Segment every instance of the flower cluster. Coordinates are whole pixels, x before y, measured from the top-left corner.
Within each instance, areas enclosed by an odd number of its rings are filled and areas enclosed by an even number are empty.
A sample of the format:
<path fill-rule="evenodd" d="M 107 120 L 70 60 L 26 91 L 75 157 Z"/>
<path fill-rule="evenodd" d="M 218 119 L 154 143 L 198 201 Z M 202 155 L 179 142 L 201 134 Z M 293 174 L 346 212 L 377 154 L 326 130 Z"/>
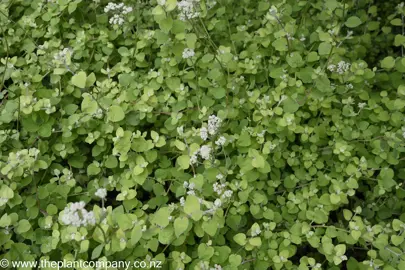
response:
<path fill-rule="evenodd" d="M 192 165 L 196 163 L 197 163 L 198 159 L 198 155 L 199 153 L 202 159 L 206 160 L 210 159 L 211 155 L 212 148 L 211 147 L 207 145 L 204 145 L 199 148 L 201 149 L 199 149 L 193 153 L 193 154 L 190 158 L 190 164 Z"/>
<path fill-rule="evenodd" d="M 117 4 L 111 2 L 110 1 L 104 9 L 104 10 L 105 13 L 112 12 L 116 13 L 110 18 L 109 23 L 113 25 L 121 25 L 125 22 L 123 14 L 124 15 L 125 15 L 133 11 L 133 8 L 128 6 L 125 6 L 123 3 Z"/>
<path fill-rule="evenodd" d="M 200 3 L 199 2 L 199 0 L 183 0 L 179 2 L 178 1 L 177 6 L 180 12 L 179 17 L 180 20 L 185 21 L 188 19 L 192 19 L 197 17 L 201 14 L 197 11 L 196 10 L 196 4 Z"/>
<path fill-rule="evenodd" d="M 336 72 L 341 75 L 348 71 L 350 68 L 351 64 L 344 61 L 340 61 L 337 66 L 333 64 L 332 64 L 328 66 L 328 70 L 332 72 Z"/>
<path fill-rule="evenodd" d="M 70 205 L 66 206 L 61 217 L 62 222 L 67 225 L 71 225 L 77 227 L 92 225 L 95 225 L 96 221 L 95 219 L 94 212 L 92 211 L 88 212 L 85 208 L 85 204 L 82 200 L 81 202 L 71 203 Z"/>
<path fill-rule="evenodd" d="M 182 53 L 182 55 L 183 59 L 187 59 L 193 57 L 195 55 L 195 51 L 193 49 L 189 48 L 185 48 Z"/>
<path fill-rule="evenodd" d="M 224 199 L 232 197 L 233 191 L 231 190 L 225 190 L 226 186 L 226 184 L 222 183 L 222 184 L 217 182 L 213 184 L 213 189 L 216 194 L 217 192 L 217 195 Z"/>
<path fill-rule="evenodd" d="M 195 185 L 194 183 L 189 183 L 185 181 L 183 184 L 183 187 L 187 189 L 188 189 L 187 194 L 190 195 L 195 195 L 195 189 L 194 191 Z"/>
<path fill-rule="evenodd" d="M 69 56 L 70 58 L 73 54 L 73 50 L 69 48 L 64 48 L 63 50 L 59 52 L 54 54 L 54 60 L 64 62 L 62 63 L 66 63 L 67 57 Z"/>
<path fill-rule="evenodd" d="M 204 141 L 207 140 L 209 135 L 215 135 L 218 131 L 221 125 L 222 121 L 220 118 L 214 115 L 210 115 L 208 121 L 208 128 L 204 127 L 201 127 L 200 130 L 200 136 Z M 215 143 L 218 145 L 222 145 L 225 144 L 226 140 L 225 137 L 221 136 Z"/>
<path fill-rule="evenodd" d="M 203 145 L 203 147 L 202 145 L 199 152 L 201 156 L 204 160 L 208 160 L 210 158 L 211 150 L 212 150 L 210 146 L 207 145 Z"/>
<path fill-rule="evenodd" d="M 106 199 L 105 198 L 107 194 L 107 190 L 104 188 L 100 188 L 95 192 L 95 196 L 96 196 L 102 199 Z"/>

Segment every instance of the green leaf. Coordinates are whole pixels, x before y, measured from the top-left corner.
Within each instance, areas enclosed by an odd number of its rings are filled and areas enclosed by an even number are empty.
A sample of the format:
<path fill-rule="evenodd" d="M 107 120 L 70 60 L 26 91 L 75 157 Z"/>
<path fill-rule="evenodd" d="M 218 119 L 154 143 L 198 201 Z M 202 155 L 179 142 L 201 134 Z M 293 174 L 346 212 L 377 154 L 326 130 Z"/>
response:
<path fill-rule="evenodd" d="M 153 219 L 153 223 L 161 227 L 162 228 L 164 228 L 169 225 L 170 221 L 169 220 L 170 212 L 168 207 L 163 207 L 165 208 L 160 208 L 154 215 Z"/>
<path fill-rule="evenodd" d="M 350 28 L 354 28 L 362 24 L 362 21 L 356 16 L 352 16 L 350 17 L 349 17 L 345 23 L 346 26 Z"/>
<path fill-rule="evenodd" d="M 20 234 L 23 233 L 24 233 L 30 230 L 31 229 L 31 225 L 28 220 L 24 219 L 19 221 L 17 226 L 16 229 L 16 233 Z"/>
<path fill-rule="evenodd" d="M 108 120 L 112 122 L 118 122 L 124 119 L 125 117 L 125 113 L 123 109 L 120 106 L 114 105 L 109 108 L 107 115 Z"/>
<path fill-rule="evenodd" d="M 330 85 L 330 81 L 326 75 L 318 77 L 315 81 L 315 85 L 318 90 L 322 92 L 332 92 L 333 90 Z"/>
<path fill-rule="evenodd" d="M 84 71 L 81 71 L 74 75 L 73 74 L 71 81 L 73 85 L 78 87 L 81 88 L 85 88 L 86 84 L 87 75 L 86 74 Z"/>
<path fill-rule="evenodd" d="M 179 165 L 181 169 L 185 170 L 189 168 L 190 164 L 190 157 L 187 155 L 182 155 L 177 158 L 177 162 Z"/>
<path fill-rule="evenodd" d="M 318 48 L 318 51 L 319 55 L 329 55 L 329 54 L 332 49 L 332 45 L 330 43 L 326 42 L 322 42 L 322 44 L 321 42 Z"/>
<path fill-rule="evenodd" d="M 293 99 L 289 97 L 287 99 L 283 101 L 283 111 L 287 113 L 292 113 L 296 112 L 299 108 L 299 104 Z"/>
<path fill-rule="evenodd" d="M 350 219 L 351 221 L 352 216 L 352 212 L 350 210 L 346 209 L 345 210 L 344 208 L 343 213 L 345 220 L 349 221 Z"/>
<path fill-rule="evenodd" d="M 197 197 L 193 195 L 189 195 L 186 200 L 185 203 L 184 208 L 184 212 L 192 217 L 192 219 L 196 221 L 200 220 L 202 216 L 202 212 L 200 209 L 200 203 L 198 198 Z"/>
<path fill-rule="evenodd" d="M 253 237 L 255 238 L 250 238 L 249 240 L 249 244 L 253 246 L 257 247 L 261 246 L 262 242 L 260 237 Z"/>
<path fill-rule="evenodd" d="M 242 233 L 237 233 L 239 234 L 236 234 L 233 238 L 234 241 L 239 245 L 244 246 L 246 243 L 246 235 Z"/>
<path fill-rule="evenodd" d="M 404 236 L 402 235 L 392 235 L 391 238 L 391 243 L 395 245 L 396 246 L 398 246 L 402 244 L 404 240 Z"/>
<path fill-rule="evenodd" d="M 142 229 L 140 225 L 135 225 L 131 232 L 131 235 L 130 242 L 133 246 L 134 245 L 141 239 L 142 235 Z"/>
<path fill-rule="evenodd" d="M 174 229 L 176 237 L 178 237 L 182 235 L 187 229 L 189 225 L 189 221 L 187 217 L 179 217 L 175 219 L 174 224 Z"/>
<path fill-rule="evenodd" d="M 385 57 L 381 62 L 381 67 L 388 70 L 391 69 L 395 66 L 395 59 L 391 56 L 387 56 L 389 57 Z"/>
<path fill-rule="evenodd" d="M 91 258 L 92 260 L 100 257 L 102 251 L 104 247 L 104 244 L 101 244 L 99 245 L 95 248 L 94 249 L 92 253 Z"/>

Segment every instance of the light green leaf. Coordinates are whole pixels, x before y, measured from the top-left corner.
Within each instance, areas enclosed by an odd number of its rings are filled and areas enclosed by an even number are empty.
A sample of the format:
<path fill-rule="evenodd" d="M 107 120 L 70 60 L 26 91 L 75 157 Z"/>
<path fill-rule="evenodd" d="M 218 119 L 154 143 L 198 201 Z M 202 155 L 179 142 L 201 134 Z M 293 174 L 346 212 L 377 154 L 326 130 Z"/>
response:
<path fill-rule="evenodd" d="M 81 71 L 74 75 L 73 76 L 71 80 L 72 84 L 80 88 L 85 88 L 86 84 L 87 75 L 86 74 L 84 71 Z"/>
<path fill-rule="evenodd" d="M 178 237 L 184 233 L 187 229 L 189 225 L 189 221 L 187 217 L 179 217 L 175 219 L 174 224 L 174 229 L 176 237 Z"/>
<path fill-rule="evenodd" d="M 381 67 L 388 70 L 391 69 L 395 66 L 395 59 L 391 56 L 387 56 L 389 57 L 385 57 L 381 62 Z"/>
<path fill-rule="evenodd" d="M 190 164 L 190 157 L 187 155 L 182 155 L 177 158 L 177 162 L 179 165 L 181 169 L 185 170 L 189 168 Z"/>
<path fill-rule="evenodd" d="M 349 17 L 345 23 L 346 26 L 350 28 L 354 28 L 362 24 L 362 21 L 356 16 L 352 16 L 350 17 Z"/>
<path fill-rule="evenodd" d="M 326 42 L 322 42 L 322 44 L 321 42 L 318 48 L 318 51 L 319 55 L 329 55 L 329 54 L 332 49 L 332 45 L 330 43 Z"/>
<path fill-rule="evenodd" d="M 108 120 L 112 122 L 118 122 L 124 119 L 125 117 L 125 113 L 123 109 L 120 106 L 114 105 L 109 108 L 107 115 Z"/>
<path fill-rule="evenodd" d="M 239 245 L 244 246 L 246 243 L 246 235 L 242 233 L 237 233 L 239 234 L 236 234 L 233 238 L 234 241 Z"/>

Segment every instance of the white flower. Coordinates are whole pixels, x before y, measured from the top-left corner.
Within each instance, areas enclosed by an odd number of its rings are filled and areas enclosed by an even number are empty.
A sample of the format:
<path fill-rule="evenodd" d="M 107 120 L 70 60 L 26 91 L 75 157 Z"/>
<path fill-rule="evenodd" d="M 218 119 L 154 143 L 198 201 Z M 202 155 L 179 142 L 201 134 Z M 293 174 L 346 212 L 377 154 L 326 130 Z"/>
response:
<path fill-rule="evenodd" d="M 343 255 L 339 257 L 341 258 L 340 259 L 343 261 L 347 260 L 347 256 Z"/>
<path fill-rule="evenodd" d="M 55 54 L 54 55 L 54 59 L 57 60 L 64 62 L 66 62 L 66 57 L 69 55 L 71 57 L 73 53 L 73 50 L 69 48 L 64 48 L 63 50 Z"/>
<path fill-rule="evenodd" d="M 347 84 L 346 87 L 348 89 L 353 89 L 353 85 L 351 84 Z"/>
<path fill-rule="evenodd" d="M 216 179 L 220 180 L 223 179 L 223 175 L 222 174 L 218 174 L 216 177 Z"/>
<path fill-rule="evenodd" d="M 215 191 L 218 195 L 222 194 L 223 190 L 224 189 L 226 185 L 224 184 L 214 183 L 213 186 L 214 193 Z"/>
<path fill-rule="evenodd" d="M 217 132 L 220 126 L 221 126 L 222 120 L 218 117 L 214 115 L 210 115 L 208 121 L 208 131 L 210 135 L 215 135 Z"/>
<path fill-rule="evenodd" d="M 331 65 L 327 65 L 329 66 L 327 67 L 329 71 L 334 72 L 336 68 L 336 65 L 332 64 L 329 64 Z"/>
<path fill-rule="evenodd" d="M 184 197 L 181 197 L 180 200 L 180 205 L 183 206 L 184 206 L 185 202 L 185 201 Z"/>
<path fill-rule="evenodd" d="M 117 4 L 111 2 L 110 1 L 104 9 L 104 10 L 105 13 L 112 12 L 116 13 L 110 18 L 109 23 L 115 25 L 121 25 L 123 24 L 125 20 L 123 15 L 127 15 L 129 13 L 133 11 L 133 8 L 128 6 L 125 6 L 123 3 Z"/>
<path fill-rule="evenodd" d="M 210 157 L 211 151 L 211 147 L 207 145 L 205 145 L 200 148 L 200 154 L 203 159 L 208 160 Z"/>
<path fill-rule="evenodd" d="M 208 133 L 207 128 L 203 127 L 201 127 L 200 130 L 200 136 L 204 141 L 208 139 Z"/>
<path fill-rule="evenodd" d="M 223 146 L 226 142 L 226 138 L 223 136 L 221 136 L 216 142 L 215 140 L 215 144 L 219 146 Z"/>
<path fill-rule="evenodd" d="M 198 4 L 199 0 L 183 0 L 179 2 L 178 1 L 177 6 L 180 12 L 179 16 L 180 20 L 185 21 L 188 19 L 192 19 L 197 17 L 201 14 L 196 10 L 197 5 L 195 4 Z"/>
<path fill-rule="evenodd" d="M 100 188 L 95 192 L 95 196 L 96 196 L 102 199 L 106 199 L 105 198 L 107 194 L 107 190 L 104 188 Z"/>
<path fill-rule="evenodd" d="M 121 15 L 117 14 L 114 15 L 114 16 L 110 18 L 109 23 L 115 25 L 122 25 L 124 22 L 123 16 L 122 18 Z"/>
<path fill-rule="evenodd" d="M 269 13 L 274 16 L 276 16 L 278 11 L 277 10 L 277 9 L 273 4 L 269 10 Z"/>
<path fill-rule="evenodd" d="M 197 152 L 194 152 L 192 156 L 190 158 L 190 164 L 193 165 L 193 164 L 197 163 L 198 159 L 198 156 L 197 156 L 199 152 L 200 151 L 195 151 Z"/>
<path fill-rule="evenodd" d="M 220 208 L 222 204 L 221 200 L 220 199 L 216 199 L 214 202 L 214 207 L 216 208 Z"/>
<path fill-rule="evenodd" d="M 184 134 L 184 127 L 182 126 L 178 127 L 177 128 L 177 132 L 180 136 Z"/>
<path fill-rule="evenodd" d="M 190 48 L 185 48 L 183 51 L 182 55 L 183 59 L 187 59 L 193 57 L 195 54 L 194 50 Z"/>
<path fill-rule="evenodd" d="M 188 187 L 188 183 L 189 182 L 185 181 L 184 180 L 183 187 L 187 189 Z"/>
<path fill-rule="evenodd" d="M 133 11 L 133 8 L 131 7 L 124 7 L 122 11 L 123 14 L 127 14 Z"/>
<path fill-rule="evenodd" d="M 71 225 L 77 227 L 91 225 L 95 225 L 96 221 L 95 219 L 94 212 L 92 211 L 88 212 L 85 208 L 85 204 L 82 200 L 81 202 L 71 203 L 67 206 L 65 208 L 61 217 L 62 222 L 66 225 Z"/>
<path fill-rule="evenodd" d="M 364 103 L 358 103 L 358 107 L 361 109 L 362 109 L 368 104 Z"/>
<path fill-rule="evenodd" d="M 349 65 L 351 64 L 344 61 L 340 61 L 338 64 L 337 71 L 337 73 L 342 74 L 343 74 L 349 70 L 351 65 Z"/>
<path fill-rule="evenodd" d="M 232 197 L 233 191 L 229 190 L 226 190 L 223 195 L 223 197 L 228 198 Z"/>
<path fill-rule="evenodd" d="M 195 187 L 195 183 L 190 183 L 188 187 L 189 189 L 193 190 Z"/>

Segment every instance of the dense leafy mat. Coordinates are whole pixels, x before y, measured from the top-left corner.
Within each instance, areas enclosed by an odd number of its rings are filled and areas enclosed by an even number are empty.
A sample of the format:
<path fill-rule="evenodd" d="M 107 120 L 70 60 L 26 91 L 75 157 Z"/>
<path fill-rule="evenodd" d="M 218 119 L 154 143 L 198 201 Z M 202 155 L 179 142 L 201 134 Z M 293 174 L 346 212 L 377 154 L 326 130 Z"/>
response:
<path fill-rule="evenodd" d="M 0 257 L 12 260 L 158 260 L 167 269 L 405 269 L 405 191 L 402 184 L 405 180 L 405 107 L 404 6 L 397 1 L 358 0 L 263 1 L 259 0 L 135 0 L 109 4 L 103 0 L 2 0 L 0 4 L 0 99 L 0 250 Z"/>

